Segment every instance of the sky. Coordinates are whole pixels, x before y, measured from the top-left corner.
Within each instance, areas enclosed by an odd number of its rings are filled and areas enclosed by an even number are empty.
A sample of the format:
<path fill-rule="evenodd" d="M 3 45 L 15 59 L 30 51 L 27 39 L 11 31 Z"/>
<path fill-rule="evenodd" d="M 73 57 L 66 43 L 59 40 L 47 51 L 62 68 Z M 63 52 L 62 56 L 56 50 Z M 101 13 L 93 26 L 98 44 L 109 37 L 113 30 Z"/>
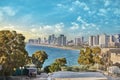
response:
<path fill-rule="evenodd" d="M 27 38 L 25 39 L 34 38 L 42 37 L 40 38 L 47 37 L 48 37 L 48 35 L 54 34 L 58 36 L 59 34 L 63 34 L 67 36 L 68 39 L 72 39 L 76 37 L 83 36 L 87 36 L 101 34 L 105 33 L 108 34 L 116 34 L 120 33 L 120 0 L 0 0 L 0 30 L 15 30 L 19 33 L 21 33 Z"/>

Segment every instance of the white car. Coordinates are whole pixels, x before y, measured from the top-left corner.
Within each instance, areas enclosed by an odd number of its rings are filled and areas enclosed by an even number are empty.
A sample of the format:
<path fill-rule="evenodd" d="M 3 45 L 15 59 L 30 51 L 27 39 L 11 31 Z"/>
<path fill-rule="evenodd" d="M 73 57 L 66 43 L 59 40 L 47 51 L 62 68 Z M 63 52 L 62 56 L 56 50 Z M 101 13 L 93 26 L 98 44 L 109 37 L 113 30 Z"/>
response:
<path fill-rule="evenodd" d="M 31 76 L 36 77 L 37 73 L 37 68 L 27 68 L 29 71 L 29 76 L 30 76 L 33 77 Z"/>
<path fill-rule="evenodd" d="M 108 68 L 108 72 L 111 74 L 120 74 L 120 68 L 116 66 L 112 66 Z"/>

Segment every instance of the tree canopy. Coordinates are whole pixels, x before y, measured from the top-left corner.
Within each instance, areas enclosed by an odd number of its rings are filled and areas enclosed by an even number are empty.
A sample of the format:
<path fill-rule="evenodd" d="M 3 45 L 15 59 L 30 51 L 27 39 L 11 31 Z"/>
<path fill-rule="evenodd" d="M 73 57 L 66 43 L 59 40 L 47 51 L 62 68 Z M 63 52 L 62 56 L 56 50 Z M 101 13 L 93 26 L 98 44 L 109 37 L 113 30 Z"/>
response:
<path fill-rule="evenodd" d="M 24 43 L 25 37 L 21 34 L 20 34 L 15 31 L 3 30 L 1 31 L 0 32 L 0 65 L 2 65 L 2 69 L 0 73 L 3 75 L 8 75 L 12 73 L 14 68 L 19 68 L 20 66 L 24 66 L 27 62 L 28 53 L 27 52 L 25 49 L 25 41 Z"/>
<path fill-rule="evenodd" d="M 51 72 L 60 71 L 62 66 L 65 66 L 66 62 L 67 64 L 66 58 L 58 58 L 53 62 L 55 63 L 52 63 L 49 67 L 49 71 Z"/>
<path fill-rule="evenodd" d="M 88 46 L 85 50 L 81 50 L 80 53 L 80 55 L 78 59 L 78 63 L 82 65 L 93 65 L 97 63 L 100 64 L 101 63 L 100 52 L 101 54 L 101 49 L 98 47 L 90 48 Z"/>
<path fill-rule="evenodd" d="M 48 59 L 48 56 L 46 52 L 44 51 L 36 51 L 32 56 L 32 60 L 33 64 L 34 64 L 38 67 L 36 68 L 41 68 L 45 60 Z"/>

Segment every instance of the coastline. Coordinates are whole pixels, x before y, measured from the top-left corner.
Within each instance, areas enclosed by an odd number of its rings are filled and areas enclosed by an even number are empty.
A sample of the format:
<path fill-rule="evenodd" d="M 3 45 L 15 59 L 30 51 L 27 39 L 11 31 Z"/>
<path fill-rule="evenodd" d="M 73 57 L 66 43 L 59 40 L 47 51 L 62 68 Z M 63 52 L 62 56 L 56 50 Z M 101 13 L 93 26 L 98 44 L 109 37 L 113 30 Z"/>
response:
<path fill-rule="evenodd" d="M 43 44 L 33 44 L 25 43 L 28 45 L 39 46 L 43 46 L 47 47 L 56 48 L 67 50 L 77 50 L 77 51 L 81 49 L 77 49 L 72 47 L 63 46 L 59 46 L 49 45 L 45 44 L 47 45 Z"/>

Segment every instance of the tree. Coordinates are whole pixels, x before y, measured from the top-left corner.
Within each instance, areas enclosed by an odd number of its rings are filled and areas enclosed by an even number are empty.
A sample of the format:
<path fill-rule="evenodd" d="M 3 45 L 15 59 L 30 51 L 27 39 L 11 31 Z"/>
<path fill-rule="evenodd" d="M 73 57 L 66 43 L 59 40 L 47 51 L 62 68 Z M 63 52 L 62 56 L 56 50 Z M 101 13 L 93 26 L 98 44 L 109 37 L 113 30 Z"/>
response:
<path fill-rule="evenodd" d="M 49 67 L 49 71 L 52 72 L 60 71 L 61 69 L 58 63 L 52 63 Z"/>
<path fill-rule="evenodd" d="M 0 31 L 0 65 L 2 65 L 2 69 L 3 68 L 0 73 L 3 75 L 8 75 L 12 74 L 14 68 L 19 68 L 20 66 L 24 66 L 27 62 L 26 63 L 28 55 L 28 54 L 26 50 L 25 49 L 25 41 L 24 43 L 25 38 L 22 34 L 16 33 L 16 31 L 15 31 L 4 30 Z"/>
<path fill-rule="evenodd" d="M 65 66 L 66 62 L 67 64 L 66 58 L 57 58 L 54 62 L 54 63 L 49 66 L 49 71 L 51 72 L 60 71 L 62 66 Z"/>
<path fill-rule="evenodd" d="M 61 66 L 63 66 L 67 63 L 66 58 L 59 58 L 55 60 L 55 63 L 57 63 Z"/>
<path fill-rule="evenodd" d="M 48 59 L 48 56 L 46 52 L 44 51 L 36 51 L 32 56 L 32 61 L 37 67 L 38 68 L 42 68 L 42 66 L 45 60 Z"/>
<path fill-rule="evenodd" d="M 78 63 L 82 65 L 89 65 L 87 66 L 92 65 L 93 65 L 97 63 L 100 64 L 101 62 L 101 57 L 100 59 L 99 55 L 101 51 L 102 50 L 98 47 L 91 48 L 87 47 L 84 52 L 84 50 L 81 50 L 80 55 L 78 59 Z"/>

